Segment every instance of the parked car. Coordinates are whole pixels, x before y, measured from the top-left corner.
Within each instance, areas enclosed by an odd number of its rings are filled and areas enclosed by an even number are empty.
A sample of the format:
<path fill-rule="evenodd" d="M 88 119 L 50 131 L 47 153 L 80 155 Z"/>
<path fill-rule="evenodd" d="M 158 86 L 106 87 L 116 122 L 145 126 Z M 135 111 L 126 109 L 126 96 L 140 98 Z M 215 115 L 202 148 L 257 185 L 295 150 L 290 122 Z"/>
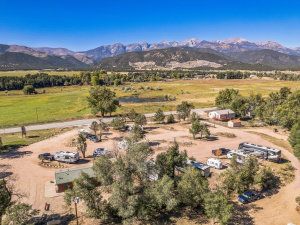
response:
<path fill-rule="evenodd" d="M 211 159 L 208 159 L 206 164 L 209 166 L 210 166 L 216 169 L 222 169 L 223 165 L 222 166 L 222 161 L 218 159 L 213 158 L 209 158 Z"/>
<path fill-rule="evenodd" d="M 216 156 L 218 156 L 226 154 L 230 151 L 230 149 L 222 148 L 218 148 L 220 149 L 212 150 L 212 154 Z"/>
<path fill-rule="evenodd" d="M 242 194 L 238 196 L 238 201 L 239 201 L 244 204 L 248 203 L 252 201 L 254 201 L 260 198 L 261 198 L 261 194 L 260 192 L 252 191 L 247 191 Z"/>
<path fill-rule="evenodd" d="M 90 140 L 96 143 L 96 142 L 100 142 L 100 140 L 95 136 L 94 136 L 90 138 Z"/>
<path fill-rule="evenodd" d="M 39 154 L 38 157 L 41 161 L 43 156 L 44 158 L 43 159 L 51 161 L 54 160 L 54 155 L 52 155 L 49 153 L 42 153 L 44 154 Z"/>
<path fill-rule="evenodd" d="M 108 153 L 108 149 L 104 148 L 98 148 L 94 150 L 93 155 L 94 159 L 96 157 L 98 157 L 102 155 L 107 155 Z"/>

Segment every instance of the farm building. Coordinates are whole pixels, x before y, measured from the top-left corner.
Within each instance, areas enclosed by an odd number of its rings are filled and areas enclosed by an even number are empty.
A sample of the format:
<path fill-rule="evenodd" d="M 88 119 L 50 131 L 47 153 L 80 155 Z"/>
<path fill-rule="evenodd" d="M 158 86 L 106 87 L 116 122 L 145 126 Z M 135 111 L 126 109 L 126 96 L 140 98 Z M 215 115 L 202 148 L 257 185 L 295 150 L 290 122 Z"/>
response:
<path fill-rule="evenodd" d="M 238 119 L 234 119 L 236 120 L 232 120 L 228 121 L 228 127 L 241 127 L 242 125 L 240 120 Z"/>
<path fill-rule="evenodd" d="M 55 171 L 56 191 L 58 193 L 63 192 L 68 189 L 72 189 L 73 185 L 73 180 L 80 177 L 82 172 L 86 173 L 90 176 L 88 177 L 94 178 L 96 177 L 94 172 L 92 168 L 92 166 L 87 166 L 83 167 L 80 167 L 67 169 L 59 170 Z"/>
<path fill-rule="evenodd" d="M 235 112 L 229 109 L 226 109 L 222 110 L 209 112 L 209 118 L 211 118 L 217 120 L 226 121 L 234 119 L 236 114 L 235 113 Z"/>

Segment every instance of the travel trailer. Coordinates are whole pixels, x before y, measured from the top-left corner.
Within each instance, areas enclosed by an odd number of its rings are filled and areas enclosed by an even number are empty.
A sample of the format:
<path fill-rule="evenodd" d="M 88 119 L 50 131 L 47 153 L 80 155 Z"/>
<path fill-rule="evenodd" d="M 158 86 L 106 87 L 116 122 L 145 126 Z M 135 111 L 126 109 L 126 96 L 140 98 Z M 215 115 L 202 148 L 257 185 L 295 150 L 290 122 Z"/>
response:
<path fill-rule="evenodd" d="M 202 176 L 205 177 L 205 178 L 210 176 L 210 167 L 207 165 L 203 163 L 195 162 L 191 160 L 187 160 L 185 166 L 189 166 L 190 165 L 195 167 L 200 171 Z M 181 172 L 184 172 L 185 169 L 181 167 L 176 166 L 175 169 Z"/>
<path fill-rule="evenodd" d="M 241 143 L 239 146 L 239 150 L 243 151 L 247 153 L 250 153 L 260 158 L 262 158 L 266 160 L 272 161 L 277 163 L 281 161 L 281 150 L 276 149 L 263 146 L 249 143 L 245 142 L 246 143 Z"/>
<path fill-rule="evenodd" d="M 102 155 L 107 155 L 108 153 L 108 149 L 104 148 L 96 148 L 98 149 L 94 150 L 93 155 L 93 157 L 98 157 Z"/>
<path fill-rule="evenodd" d="M 209 159 L 208 159 L 206 164 L 209 166 L 210 166 L 216 169 L 222 169 L 223 165 L 222 166 L 222 161 L 219 159 L 211 158 Z"/>
<path fill-rule="evenodd" d="M 77 153 L 72 152 L 58 151 L 60 152 L 56 152 L 54 156 L 54 160 L 61 162 L 72 163 L 76 163 L 79 159 L 79 153 L 75 152 Z"/>
<path fill-rule="evenodd" d="M 245 161 L 245 160 L 249 154 L 250 153 L 246 153 L 242 151 L 233 150 L 229 152 L 228 151 L 227 158 L 231 159 L 234 155 L 237 155 L 236 161 L 239 163 L 243 164 Z"/>

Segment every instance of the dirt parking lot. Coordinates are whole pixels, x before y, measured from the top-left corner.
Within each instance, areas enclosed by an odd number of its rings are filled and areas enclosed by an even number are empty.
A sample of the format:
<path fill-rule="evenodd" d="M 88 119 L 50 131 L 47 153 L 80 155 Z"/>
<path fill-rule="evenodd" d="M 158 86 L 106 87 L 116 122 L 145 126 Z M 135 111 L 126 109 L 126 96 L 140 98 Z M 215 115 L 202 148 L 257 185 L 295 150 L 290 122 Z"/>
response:
<path fill-rule="evenodd" d="M 193 156 L 200 162 L 206 162 L 208 158 L 212 157 L 211 150 L 222 147 L 232 149 L 237 149 L 240 142 L 249 142 L 280 149 L 282 152 L 295 168 L 295 180 L 291 183 L 279 189 L 279 193 L 273 194 L 258 201 L 245 206 L 241 206 L 241 215 L 238 216 L 235 224 L 250 224 L 267 225 L 265 224 L 279 225 L 291 223 L 300 224 L 300 214 L 295 211 L 296 206 L 295 199 L 300 193 L 300 162 L 289 152 L 263 139 L 257 135 L 248 133 L 246 129 L 233 129 L 220 126 L 210 128 L 212 135 L 211 141 L 197 139 L 194 141 L 188 131 L 189 124 L 181 123 L 169 125 L 146 125 L 146 140 L 149 140 L 156 154 L 167 149 L 175 139 L 179 144 L 181 150 L 186 149 L 189 157 Z M 24 201 L 43 211 L 44 206 L 46 202 L 50 205 L 50 212 L 64 214 L 67 210 L 63 200 L 63 196 L 59 196 L 50 198 L 44 196 L 45 183 L 54 180 L 54 176 L 55 168 L 50 168 L 39 166 L 38 154 L 48 152 L 52 154 L 58 151 L 76 151 L 76 147 L 70 147 L 71 140 L 77 137 L 78 129 L 76 129 L 54 137 L 11 152 L 0 155 L 1 164 L 12 165 L 10 170 L 17 179 L 14 184 L 15 188 L 26 194 Z M 67 164 L 66 167 L 77 167 L 92 164 L 94 160 L 89 157 L 97 147 L 113 148 L 119 138 L 123 137 L 125 133 L 114 131 L 111 129 L 107 135 L 109 139 L 99 143 L 88 142 L 87 158 L 76 164 Z M 222 137 L 214 135 L 218 132 L 226 132 L 233 133 L 237 136 L 233 138 Z M 286 141 L 285 136 L 276 133 L 273 138 L 281 138 Z M 266 133 L 265 127 L 261 130 L 255 129 L 256 132 Z M 83 213 L 83 207 L 79 207 Z M 27 151 L 29 154 L 22 154 Z M 272 136 L 272 132 L 267 133 Z"/>

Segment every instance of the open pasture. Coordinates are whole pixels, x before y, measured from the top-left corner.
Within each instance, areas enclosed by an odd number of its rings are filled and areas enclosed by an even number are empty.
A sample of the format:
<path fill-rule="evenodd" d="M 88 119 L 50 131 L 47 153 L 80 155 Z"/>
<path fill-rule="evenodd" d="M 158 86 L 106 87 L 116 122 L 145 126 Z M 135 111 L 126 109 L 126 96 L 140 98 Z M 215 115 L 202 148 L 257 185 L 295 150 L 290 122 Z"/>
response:
<path fill-rule="evenodd" d="M 141 98 L 153 98 L 162 97 L 166 94 L 172 97 L 176 95 L 176 100 L 172 101 L 141 103 L 122 103 L 122 107 L 116 113 L 128 112 L 132 108 L 141 113 L 150 113 L 154 112 L 160 107 L 165 111 L 176 110 L 176 106 L 182 101 L 188 101 L 193 103 L 196 108 L 214 106 L 214 100 L 220 90 L 227 88 L 234 88 L 239 89 L 241 94 L 246 95 L 253 93 L 261 93 L 264 97 L 273 91 L 277 91 L 282 87 L 286 86 L 295 91 L 299 86 L 299 82 L 266 80 L 213 80 L 182 80 L 165 82 L 129 83 L 123 85 L 136 88 L 137 92 L 123 92 L 120 87 L 115 87 L 116 97 L 123 97 L 135 95 Z M 9 91 L 8 94 L 4 92 L 0 92 L 0 127 L 3 128 L 24 125 L 60 121 L 83 118 L 83 116 L 91 112 L 87 106 L 87 102 L 86 98 L 88 95 L 89 86 L 69 86 L 65 87 L 57 87 L 45 88 L 46 93 L 41 95 L 41 89 L 37 89 L 38 95 L 25 96 L 22 91 Z M 152 87 L 154 90 L 145 90 L 146 86 Z M 163 90 L 157 91 L 155 88 L 159 86 Z M 138 89 L 141 85 L 145 89 Z M 37 108 L 38 120 L 36 114 L 36 107 Z"/>

